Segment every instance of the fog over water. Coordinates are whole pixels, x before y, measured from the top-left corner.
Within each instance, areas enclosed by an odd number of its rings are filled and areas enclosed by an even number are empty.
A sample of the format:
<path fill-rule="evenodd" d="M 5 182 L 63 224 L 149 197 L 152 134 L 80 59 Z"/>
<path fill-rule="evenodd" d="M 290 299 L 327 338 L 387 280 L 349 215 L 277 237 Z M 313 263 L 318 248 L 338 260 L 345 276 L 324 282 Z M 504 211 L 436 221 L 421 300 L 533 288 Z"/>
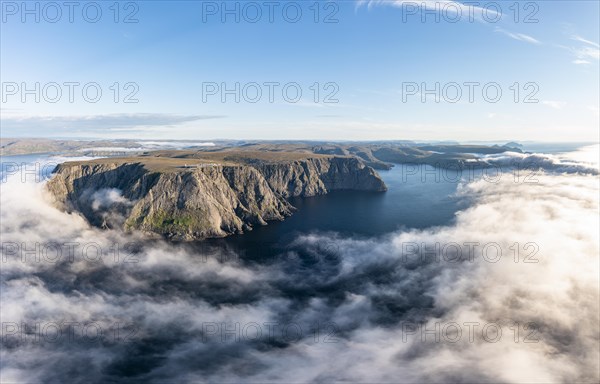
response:
<path fill-rule="evenodd" d="M 176 244 L 89 226 L 81 217 L 61 212 L 53 207 L 42 183 L 4 171 L 1 198 L 2 268 L 1 273 L 2 379 L 7 382 L 99 383 L 112 382 L 359 382 L 420 383 L 473 382 L 546 383 L 598 382 L 599 378 L 599 206 L 598 145 L 575 152 L 532 155 L 541 169 L 527 179 L 507 168 L 501 178 L 453 177 L 432 168 L 411 169 L 399 165 L 382 175 L 390 190 L 384 194 L 338 193 L 293 201 L 298 210 L 289 220 L 263 227 L 241 236 L 198 243 Z M 497 164 L 508 164 L 521 154 L 503 154 L 492 159 Z"/>

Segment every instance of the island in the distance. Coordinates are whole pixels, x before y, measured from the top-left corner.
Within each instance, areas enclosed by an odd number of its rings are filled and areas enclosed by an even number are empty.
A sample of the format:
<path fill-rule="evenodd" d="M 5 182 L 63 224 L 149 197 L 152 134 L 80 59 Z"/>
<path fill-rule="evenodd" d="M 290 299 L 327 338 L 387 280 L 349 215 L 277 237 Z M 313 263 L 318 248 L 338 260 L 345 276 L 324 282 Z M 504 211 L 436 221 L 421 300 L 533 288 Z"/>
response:
<path fill-rule="evenodd" d="M 382 192 L 388 189 L 375 170 L 356 157 L 288 151 L 281 152 L 244 150 L 233 148 L 218 151 L 176 150 L 148 152 L 137 156 L 66 162 L 57 166 L 47 186 L 60 207 L 69 212 L 79 212 L 94 226 L 105 228 L 122 228 L 162 236 L 172 240 L 196 240 L 242 233 L 272 220 L 282 220 L 293 213 L 294 208 L 288 201 L 289 197 L 322 195 L 335 190 L 352 190 Z"/>

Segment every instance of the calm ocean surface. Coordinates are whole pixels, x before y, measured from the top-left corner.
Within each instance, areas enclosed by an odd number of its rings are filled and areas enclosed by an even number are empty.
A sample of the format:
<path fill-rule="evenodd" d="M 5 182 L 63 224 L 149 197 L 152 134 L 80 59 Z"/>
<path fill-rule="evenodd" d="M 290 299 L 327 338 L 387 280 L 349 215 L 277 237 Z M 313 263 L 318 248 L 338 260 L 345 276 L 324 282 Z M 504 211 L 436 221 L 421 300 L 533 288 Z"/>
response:
<path fill-rule="evenodd" d="M 285 252 L 297 236 L 315 233 L 334 232 L 342 236 L 350 236 L 354 238 L 380 236 L 399 229 L 421 229 L 429 227 L 450 224 L 454 219 L 456 211 L 460 209 L 461 203 L 454 195 L 461 176 L 455 171 L 445 171 L 441 173 L 432 167 L 426 166 L 417 171 L 400 166 L 396 166 L 389 171 L 378 171 L 388 187 L 388 191 L 384 193 L 344 191 L 333 192 L 327 195 L 303 198 L 294 198 L 289 201 L 298 209 L 292 216 L 281 222 L 270 222 L 268 226 L 255 227 L 251 232 L 222 239 L 211 239 L 206 242 L 211 245 L 231 247 L 236 253 L 244 254 L 246 259 L 259 260 Z"/>

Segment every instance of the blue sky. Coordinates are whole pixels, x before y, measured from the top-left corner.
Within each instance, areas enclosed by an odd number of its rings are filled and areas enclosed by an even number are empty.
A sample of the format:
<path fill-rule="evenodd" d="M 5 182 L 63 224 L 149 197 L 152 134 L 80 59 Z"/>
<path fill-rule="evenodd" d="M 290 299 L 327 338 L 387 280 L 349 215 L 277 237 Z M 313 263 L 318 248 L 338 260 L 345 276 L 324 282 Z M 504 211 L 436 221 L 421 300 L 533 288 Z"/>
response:
<path fill-rule="evenodd" d="M 320 1 L 274 2 L 271 23 L 268 2 L 147 1 L 118 3 L 118 16 L 113 2 L 77 2 L 71 23 L 68 8 L 58 2 L 61 15 L 45 2 L 28 2 L 26 6 L 34 13 L 25 14 L 21 2 L 2 1 L 1 65 L 2 83 L 2 137 L 25 136 L 197 139 L 298 139 L 365 140 L 397 139 L 478 141 L 486 140 L 599 141 L 599 1 L 470 2 L 470 7 L 455 1 Z M 88 84 L 103 91 L 97 102 L 83 99 L 82 86 Z M 222 85 L 232 90 L 239 83 L 239 103 L 231 94 L 222 102 Z M 33 94 L 23 95 L 23 84 L 33 90 L 39 82 L 39 103 Z M 271 103 L 265 83 L 276 83 Z M 68 82 L 74 82 L 73 102 L 68 101 Z M 56 87 L 63 94 L 56 103 Z M 103 14 L 96 18 L 96 3 Z M 473 84 L 471 101 L 467 84 Z M 423 97 L 425 89 L 436 91 Z M 40 22 L 35 20 L 36 3 Z M 258 99 L 256 84 L 263 95 Z M 122 102 L 131 93 L 130 102 Z"/>

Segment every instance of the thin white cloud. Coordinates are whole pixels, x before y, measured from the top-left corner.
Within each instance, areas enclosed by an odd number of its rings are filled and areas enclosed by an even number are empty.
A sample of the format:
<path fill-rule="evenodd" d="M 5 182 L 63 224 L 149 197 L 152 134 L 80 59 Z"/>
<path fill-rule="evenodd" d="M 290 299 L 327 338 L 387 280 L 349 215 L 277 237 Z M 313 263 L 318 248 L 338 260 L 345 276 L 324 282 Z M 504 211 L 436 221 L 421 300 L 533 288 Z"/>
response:
<path fill-rule="evenodd" d="M 182 124 L 204 120 L 220 119 L 227 117 L 220 115 L 182 115 L 163 113 L 133 113 L 127 114 L 83 115 L 59 116 L 20 116 L 16 115 L 2 116 L 1 120 L 4 134 L 17 136 L 26 131 L 33 135 L 48 136 L 48 132 L 61 136 L 82 132 L 91 133 L 146 131 L 153 128 L 171 127 Z"/>
<path fill-rule="evenodd" d="M 414 9 L 414 7 L 421 11 L 426 10 L 430 11 L 432 10 L 449 15 L 460 15 L 459 20 L 474 20 L 483 21 L 483 13 L 490 20 L 497 20 L 502 17 L 501 13 L 495 11 L 489 8 L 484 8 L 471 4 L 467 4 L 456 1 L 448 0 L 423 0 L 419 1 L 409 0 L 357 0 L 356 8 L 366 5 L 369 9 L 378 5 L 390 5 L 396 7 L 404 7 Z"/>
<path fill-rule="evenodd" d="M 588 47 L 584 47 L 576 48 L 575 47 L 574 52 L 578 59 L 579 60 L 592 59 L 599 60 L 600 58 L 600 49 L 593 47 L 586 46 Z"/>
<path fill-rule="evenodd" d="M 578 59 L 574 60 L 571 62 L 578 65 L 587 65 L 592 63 L 586 60 Z"/>
<path fill-rule="evenodd" d="M 597 47 L 595 48 L 600 48 L 600 44 L 594 42 L 581 37 L 582 36 L 574 35 L 570 37 L 572 38 L 570 39 L 574 40 L 588 44 Z"/>
<path fill-rule="evenodd" d="M 495 32 L 498 32 L 510 37 L 513 39 L 517 40 L 534 44 L 540 44 L 542 43 L 538 40 L 528 35 L 520 33 L 514 33 L 498 27 L 495 30 Z"/>
<path fill-rule="evenodd" d="M 562 109 L 566 104 L 566 102 L 559 101 L 545 100 L 541 102 L 542 104 L 550 107 L 554 109 Z"/>
<path fill-rule="evenodd" d="M 407 12 L 414 12 L 415 10 L 426 11 L 433 11 L 449 15 L 456 21 L 462 20 L 471 21 L 475 20 L 489 23 L 491 19 L 496 22 L 502 18 L 501 12 L 496 12 L 489 8 L 479 7 L 470 3 L 464 3 L 456 1 L 446 0 L 425 0 L 421 1 L 401 0 L 393 0 L 389 1 L 383 0 L 359 0 L 357 3 L 357 8 L 366 5 L 369 9 L 378 5 L 389 5 L 401 8 Z M 496 26 L 495 31 L 503 34 L 513 39 L 533 44 L 541 44 L 541 42 L 535 38 L 526 34 L 511 32 Z M 485 14 L 485 18 L 481 15 Z"/>
<path fill-rule="evenodd" d="M 592 61 L 596 61 L 600 60 L 600 44 L 590 40 L 584 38 L 578 35 L 574 34 L 570 34 L 570 39 L 578 42 L 584 44 L 579 46 L 567 46 L 559 45 L 559 47 L 571 51 L 575 58 L 571 63 L 578 65 L 588 65 L 592 63 Z"/>

